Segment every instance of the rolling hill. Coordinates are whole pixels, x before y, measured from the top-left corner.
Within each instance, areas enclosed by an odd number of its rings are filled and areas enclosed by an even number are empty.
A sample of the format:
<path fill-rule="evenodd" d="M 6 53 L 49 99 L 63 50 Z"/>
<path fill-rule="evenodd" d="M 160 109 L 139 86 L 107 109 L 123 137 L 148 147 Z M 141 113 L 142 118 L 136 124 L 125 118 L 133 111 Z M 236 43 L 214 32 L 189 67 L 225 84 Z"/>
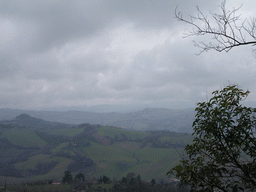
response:
<path fill-rule="evenodd" d="M 127 129 L 136 130 L 141 130 L 145 131 L 150 130 L 166 130 L 178 132 L 183 132 L 192 133 L 192 125 L 194 118 L 195 114 L 194 110 L 190 109 L 177 110 L 158 108 L 148 108 L 141 111 L 126 113 L 99 113 L 79 111 L 31 111 L 11 109 L 0 109 L 0 120 L 12 119 L 21 114 L 25 113 L 36 118 L 42 119 L 46 121 L 57 122 L 68 124 L 81 124 L 83 123 L 98 124 L 106 126 L 112 126 L 119 127 Z"/>
<path fill-rule="evenodd" d="M 134 172 L 141 175 L 142 179 L 159 178 L 164 178 L 168 169 L 178 163 L 179 157 L 187 143 L 191 142 L 192 138 L 189 134 L 166 131 L 148 131 L 146 132 L 122 129 L 110 126 L 106 126 L 86 124 L 73 125 L 54 122 L 50 122 L 23 114 L 16 117 L 12 120 L 4 121 L 0 121 L 0 173 L 2 176 L 7 175 L 20 181 L 25 180 L 55 179 L 60 180 L 63 176 L 64 170 L 70 170 L 74 176 L 81 172 L 88 178 L 97 177 L 104 175 L 111 177 L 120 178 L 130 172 Z"/>

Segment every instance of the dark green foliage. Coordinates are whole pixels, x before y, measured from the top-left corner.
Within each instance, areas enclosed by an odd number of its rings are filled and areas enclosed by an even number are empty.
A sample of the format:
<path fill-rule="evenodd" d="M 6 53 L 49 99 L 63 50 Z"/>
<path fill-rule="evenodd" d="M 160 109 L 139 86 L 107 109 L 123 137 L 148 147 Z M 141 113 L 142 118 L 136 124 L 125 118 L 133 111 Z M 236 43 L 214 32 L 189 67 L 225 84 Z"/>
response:
<path fill-rule="evenodd" d="M 7 175 L 13 177 L 22 177 L 22 175 L 20 171 L 16 169 L 15 168 L 13 165 L 7 162 L 4 163 L 0 162 L 0 174 L 1 176 L 5 176 Z"/>
<path fill-rule="evenodd" d="M 0 127 L 2 129 L 10 129 L 15 127 L 15 125 L 11 124 L 2 124 L 1 122 Z"/>
<path fill-rule="evenodd" d="M 156 182 L 155 179 L 152 179 L 151 181 L 151 185 L 154 186 Z"/>
<path fill-rule="evenodd" d="M 30 173 L 32 175 L 43 175 L 47 173 L 54 168 L 57 164 L 57 162 L 51 161 L 53 162 L 45 163 L 40 163 L 40 162 L 36 165 L 35 169 L 28 169 L 27 171 L 28 173 L 26 174 Z"/>
<path fill-rule="evenodd" d="M 71 184 L 73 181 L 73 179 L 70 171 L 66 171 L 65 170 L 64 175 L 62 182 L 65 184 Z"/>
<path fill-rule="evenodd" d="M 67 142 L 71 140 L 71 137 L 62 135 L 57 135 L 51 134 L 45 131 L 36 131 L 37 135 L 40 137 L 44 140 L 51 145 L 57 145 L 63 142 Z"/>
<path fill-rule="evenodd" d="M 129 164 L 125 162 L 120 161 L 116 163 L 116 164 L 118 168 L 118 170 L 125 170 L 129 168 L 131 166 Z"/>
<path fill-rule="evenodd" d="M 131 172 L 126 175 L 126 177 L 123 177 L 122 180 L 114 184 L 114 186 L 108 191 L 115 192 L 131 192 L 129 191 L 136 192 L 181 192 L 188 192 L 189 190 L 185 187 L 179 187 L 176 182 L 172 183 L 167 182 L 169 183 L 156 184 L 155 178 L 150 181 L 152 182 L 148 182 L 142 181 L 140 175 L 135 176 L 137 175 L 135 173 Z"/>
<path fill-rule="evenodd" d="M 77 156 L 73 156 L 70 158 L 74 161 L 66 168 L 69 170 L 73 172 L 74 172 L 78 171 L 87 167 L 90 167 L 95 165 L 92 159 L 79 155 L 75 155 Z"/>
<path fill-rule="evenodd" d="M 176 177 L 180 179 L 182 184 L 187 184 L 191 186 L 192 191 L 213 191 L 215 188 L 224 191 L 254 190 L 256 187 L 256 140 L 255 135 L 256 117 L 255 119 L 256 109 L 243 106 L 239 103 L 248 97 L 249 91 L 244 92 L 243 90 L 234 85 L 235 86 L 228 86 L 220 91 L 213 91 L 213 97 L 207 102 L 198 103 L 198 107 L 195 109 L 197 113 L 196 118 L 193 124 L 194 132 L 194 139 L 192 144 L 186 146 L 185 151 L 188 154 L 181 159 L 181 164 L 171 169 L 167 174 L 175 173 Z"/>
<path fill-rule="evenodd" d="M 8 139 L 4 137 L 0 137 L 0 149 L 6 149 L 14 147 L 19 147 L 19 146 L 12 144 Z"/>
<path fill-rule="evenodd" d="M 191 143 L 192 139 L 191 135 L 186 133 L 180 133 L 172 132 L 164 130 L 165 131 L 151 131 L 147 133 L 151 133 L 142 139 L 142 143 L 141 148 L 145 147 L 148 144 L 146 143 L 151 143 L 153 148 L 176 148 L 174 149 L 181 148 L 185 148 L 186 144 Z M 160 139 L 164 137 L 168 137 L 168 140 L 162 140 Z"/>
<path fill-rule="evenodd" d="M 141 177 L 139 173 L 136 179 L 138 182 L 141 182 Z"/>
<path fill-rule="evenodd" d="M 91 136 L 95 133 L 97 133 L 97 131 L 96 127 L 101 126 L 99 125 L 83 124 L 81 124 L 76 127 L 81 128 L 82 128 L 85 130 L 83 131 L 75 136 L 74 135 L 73 142 L 77 144 L 78 147 L 89 147 L 90 145 L 90 144 L 89 140 L 94 141 L 96 140 Z"/>
<path fill-rule="evenodd" d="M 75 176 L 75 181 L 84 182 L 85 178 L 84 180 L 84 174 L 80 173 Z"/>
<path fill-rule="evenodd" d="M 109 182 L 110 180 L 110 178 L 104 175 L 102 176 L 104 177 L 99 177 L 101 178 L 97 181 L 101 184 L 104 183 L 105 184 Z"/>
<path fill-rule="evenodd" d="M 104 183 L 108 183 L 110 180 L 110 178 L 104 175 L 103 174 L 102 182 Z"/>

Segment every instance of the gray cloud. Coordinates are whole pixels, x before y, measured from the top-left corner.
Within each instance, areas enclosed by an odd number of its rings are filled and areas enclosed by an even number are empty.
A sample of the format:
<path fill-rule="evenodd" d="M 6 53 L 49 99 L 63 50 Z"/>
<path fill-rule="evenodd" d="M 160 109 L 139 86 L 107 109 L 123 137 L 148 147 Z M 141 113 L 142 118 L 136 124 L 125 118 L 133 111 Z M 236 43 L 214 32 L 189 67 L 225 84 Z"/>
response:
<path fill-rule="evenodd" d="M 220 1 L 155 1 L 148 1 L 144 0 L 136 1 L 50 1 L 9 1 L 5 0 L 0 2 L 0 70 L 0 102 L 2 107 L 23 108 L 94 105 L 103 104 L 128 104 L 165 107 L 193 107 L 197 101 L 205 100 L 207 94 L 229 83 L 238 83 L 242 88 L 252 90 L 252 96 L 256 87 L 255 67 L 256 61 L 255 56 L 250 47 L 240 47 L 227 53 L 208 52 L 198 56 L 194 55 L 199 51 L 193 47 L 192 41 L 194 37 L 184 39 L 183 34 L 192 28 L 174 19 L 174 10 L 176 6 L 183 12 L 184 16 L 195 13 L 197 3 L 204 13 L 217 11 Z M 253 11 L 252 7 L 256 5 L 244 2 L 241 13 L 249 16 Z M 228 2 L 229 7 L 240 5 L 238 0 L 232 3 Z M 253 96 L 247 99 L 253 100 Z"/>

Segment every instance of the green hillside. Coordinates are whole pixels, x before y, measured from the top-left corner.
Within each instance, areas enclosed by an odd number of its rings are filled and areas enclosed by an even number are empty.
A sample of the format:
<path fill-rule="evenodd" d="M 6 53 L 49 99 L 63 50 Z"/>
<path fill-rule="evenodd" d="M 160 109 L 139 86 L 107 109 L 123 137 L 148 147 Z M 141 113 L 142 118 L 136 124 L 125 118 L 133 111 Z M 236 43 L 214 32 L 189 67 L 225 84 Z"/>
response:
<path fill-rule="evenodd" d="M 57 135 L 64 135 L 73 137 L 74 136 L 82 132 L 84 130 L 81 128 L 77 128 L 69 129 L 65 128 L 61 129 L 60 128 L 58 129 L 53 129 L 49 131 L 49 133 Z"/>
<path fill-rule="evenodd" d="M 28 129 L 9 129 L 11 130 L 6 130 L 6 131 L 2 133 L 2 136 L 7 138 L 10 142 L 16 145 L 19 145 L 25 147 L 42 147 L 48 144 L 47 143 L 47 142 L 42 139 L 38 136 L 34 130 Z"/>
<path fill-rule="evenodd" d="M 116 137 L 117 139 L 122 137 L 124 135 L 131 140 L 141 139 L 148 135 L 148 133 L 144 132 L 134 131 L 121 129 L 110 127 L 97 127 L 97 130 L 99 135 L 104 136 L 115 138 Z"/>
<path fill-rule="evenodd" d="M 7 174 L 11 177 L 20 180 L 30 180 L 53 179 L 60 180 L 63 176 L 65 170 L 70 170 L 74 176 L 81 172 L 88 178 L 99 177 L 103 175 L 113 178 L 121 178 L 131 172 L 141 175 L 141 178 L 145 180 L 152 178 L 166 178 L 166 172 L 179 161 L 179 155 L 183 153 L 184 146 L 192 140 L 191 135 L 164 131 L 145 132 L 126 130 L 113 127 L 98 126 L 87 124 L 81 124 L 72 128 L 40 129 L 36 130 L 28 127 L 19 127 L 18 125 L 2 126 L 1 130 L 0 143 L 2 143 L 2 147 L 0 147 L 1 156 L 0 161 L 0 175 L 4 176 Z"/>

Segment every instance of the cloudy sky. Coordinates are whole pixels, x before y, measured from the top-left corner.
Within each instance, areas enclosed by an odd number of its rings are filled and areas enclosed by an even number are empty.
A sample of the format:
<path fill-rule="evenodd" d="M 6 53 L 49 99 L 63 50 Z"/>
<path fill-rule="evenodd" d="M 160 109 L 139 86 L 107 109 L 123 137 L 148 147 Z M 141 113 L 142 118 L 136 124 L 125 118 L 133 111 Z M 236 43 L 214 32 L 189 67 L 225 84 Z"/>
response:
<path fill-rule="evenodd" d="M 8 108 L 31 109 L 103 105 L 143 106 L 148 107 L 183 108 L 195 107 L 197 102 L 204 101 L 210 96 L 212 91 L 230 84 L 237 84 L 242 88 L 252 91 L 247 101 L 256 101 L 256 54 L 251 46 L 238 47 L 227 53 L 221 53 L 210 51 L 197 56 L 199 49 L 193 46 L 193 40 L 199 40 L 195 37 L 184 38 L 184 33 L 192 30 L 191 26 L 178 21 L 174 18 L 175 7 L 178 6 L 184 17 L 196 14 L 196 4 L 205 13 L 218 12 L 221 1 L 189 0 L 107 0 L 95 0 L 91 1 L 79 0 L 66 1 L 58 0 L 0 0 L 0 108 Z M 256 2 L 252 0 L 227 0 L 227 9 L 243 5 L 239 11 L 242 18 L 255 16 Z"/>

